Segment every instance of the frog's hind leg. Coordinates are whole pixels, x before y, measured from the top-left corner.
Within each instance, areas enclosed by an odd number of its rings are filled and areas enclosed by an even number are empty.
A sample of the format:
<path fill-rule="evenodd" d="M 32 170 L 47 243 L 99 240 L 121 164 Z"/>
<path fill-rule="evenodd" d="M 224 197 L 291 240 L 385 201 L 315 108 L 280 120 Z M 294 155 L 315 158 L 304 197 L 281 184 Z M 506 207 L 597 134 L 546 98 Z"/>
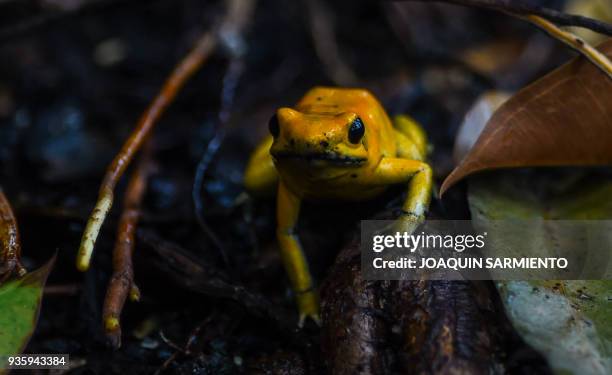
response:
<path fill-rule="evenodd" d="M 265 140 L 260 143 L 252 154 L 248 162 L 244 175 L 244 184 L 247 191 L 251 194 L 258 196 L 273 196 L 278 183 L 278 175 L 271 156 L 269 152 L 271 146 L 273 142 L 273 138 L 270 134 Z"/>
<path fill-rule="evenodd" d="M 396 131 L 396 138 L 398 153 L 398 157 L 413 160 L 426 160 L 428 146 L 426 134 L 420 125 L 413 119 L 405 115 L 399 115 L 393 118 L 393 124 Z"/>

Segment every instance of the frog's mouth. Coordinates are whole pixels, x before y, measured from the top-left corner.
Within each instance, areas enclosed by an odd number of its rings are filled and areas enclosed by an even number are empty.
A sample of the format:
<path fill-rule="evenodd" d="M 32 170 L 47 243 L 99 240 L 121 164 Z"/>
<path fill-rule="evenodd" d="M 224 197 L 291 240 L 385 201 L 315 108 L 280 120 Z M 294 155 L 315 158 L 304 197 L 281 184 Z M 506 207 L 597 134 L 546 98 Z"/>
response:
<path fill-rule="evenodd" d="M 299 160 L 314 163 L 318 161 L 325 162 L 336 165 L 355 166 L 364 164 L 367 160 L 366 158 L 349 156 L 331 152 L 321 153 L 299 153 L 284 151 L 271 153 L 275 159 L 284 160 Z"/>

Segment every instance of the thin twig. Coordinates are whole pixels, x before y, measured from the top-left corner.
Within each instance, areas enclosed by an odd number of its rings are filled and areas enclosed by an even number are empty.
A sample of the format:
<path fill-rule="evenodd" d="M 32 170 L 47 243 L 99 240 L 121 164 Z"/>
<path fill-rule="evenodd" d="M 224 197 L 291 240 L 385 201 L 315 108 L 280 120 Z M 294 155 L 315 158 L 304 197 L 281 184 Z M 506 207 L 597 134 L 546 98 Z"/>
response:
<path fill-rule="evenodd" d="M 181 347 L 173 341 L 167 338 L 164 333 L 163 330 L 160 330 L 159 333 L 160 337 L 165 344 L 166 344 L 177 351 L 177 352 L 184 353 L 187 351 L 185 349 Z"/>
<path fill-rule="evenodd" d="M 152 151 L 151 140 L 147 141 L 138 164 L 131 177 L 124 200 L 124 209 L 119 222 L 117 238 L 113 253 L 113 273 L 109 281 L 103 307 L 103 322 L 106 335 L 109 342 L 113 348 L 118 349 L 121 345 L 121 334 L 120 317 L 128 294 L 131 301 L 138 301 L 140 297 L 140 292 L 134 281 L 134 275 L 132 258 L 135 244 L 134 234 L 139 221 L 142 200 L 146 190 L 147 178 L 151 168 L 151 157 Z"/>
<path fill-rule="evenodd" d="M 194 209 L 198 223 L 206 235 L 210 238 L 221 253 L 225 265 L 229 267 L 229 258 L 222 242 L 206 222 L 203 211 L 202 190 L 205 174 L 222 144 L 226 134 L 226 128 L 235 97 L 237 83 L 244 69 L 244 64 L 240 56 L 232 59 L 223 80 L 221 95 L 221 108 L 218 115 L 218 122 L 214 136 L 208 144 L 205 151 L 200 160 L 196 169 L 192 191 L 192 197 L 194 204 Z"/>
<path fill-rule="evenodd" d="M 162 364 L 160 368 L 158 368 L 154 375 L 158 375 L 163 371 L 168 368 L 168 366 L 177 359 L 179 355 L 184 354 L 188 355 L 188 348 L 182 348 L 175 343 L 171 340 L 166 337 L 162 330 L 160 330 L 159 335 L 163 342 L 167 345 L 175 350 L 173 354 Z"/>
<path fill-rule="evenodd" d="M 207 32 L 197 40 L 193 49 L 179 62 L 163 86 L 160 92 L 142 115 L 137 125 L 111 164 L 108 168 L 101 186 L 97 203 L 87 223 L 82 239 L 77 258 L 77 268 L 82 271 L 88 270 L 94 246 L 101 227 L 113 203 L 114 188 L 137 151 L 139 150 L 145 138 L 149 135 L 155 124 L 168 106 L 174 99 L 182 87 L 195 72 L 199 69 L 215 48 L 217 41 L 212 32 Z"/>
<path fill-rule="evenodd" d="M 187 354 L 191 354 L 191 348 L 193 344 L 194 344 L 203 328 L 209 324 L 212 320 L 213 316 L 213 314 L 211 314 L 205 319 L 199 323 L 197 325 L 192 331 L 189 336 L 186 342 L 185 346 L 185 350 Z"/>
<path fill-rule="evenodd" d="M 203 321 L 198 324 L 192 331 L 189 336 L 187 340 L 184 348 L 182 348 L 175 343 L 170 340 L 165 336 L 161 330 L 159 334 L 162 339 L 168 346 L 172 347 L 175 351 L 157 370 L 154 374 L 156 375 L 166 370 L 171 363 L 181 354 L 188 355 L 192 355 L 191 348 L 193 344 L 198 337 L 201 331 L 212 319 L 212 313 Z"/>
<path fill-rule="evenodd" d="M 166 370 L 171 363 L 175 361 L 177 357 L 182 353 L 176 349 L 175 352 L 165 361 L 164 362 L 156 371 L 153 375 L 157 375 Z"/>
<path fill-rule="evenodd" d="M 21 263 L 21 246 L 16 219 L 9 202 L 1 188 L 0 189 L 0 277 L 0 283 L 8 279 L 14 274 L 20 277 L 26 274 L 26 270 Z"/>
<path fill-rule="evenodd" d="M 476 7 L 517 14 L 524 15 L 536 15 L 556 23 L 561 26 L 572 26 L 585 28 L 606 35 L 612 36 L 612 25 L 608 23 L 580 15 L 568 14 L 549 8 L 528 4 L 523 1 L 517 0 L 390 0 L 393 1 L 415 1 L 428 3 L 437 2 Z"/>
<path fill-rule="evenodd" d="M 243 34 L 246 27 L 251 20 L 256 4 L 256 0 L 227 0 L 228 13 L 226 18 L 220 27 L 219 36 L 230 58 L 230 63 L 223 79 L 221 94 L 221 103 L 218 115 L 218 120 L 213 138 L 209 142 L 196 168 L 192 191 L 192 198 L 197 221 L 203 231 L 211 240 L 220 253 L 226 266 L 230 266 L 229 258 L 224 245 L 206 221 L 203 209 L 202 190 L 205 174 L 223 142 L 227 133 L 227 128 L 236 94 L 237 85 L 244 70 L 244 63 L 243 58 L 246 51 L 246 43 Z"/>
<path fill-rule="evenodd" d="M 549 21 L 539 16 L 533 15 L 529 15 L 520 17 L 535 25 L 556 39 L 560 41 L 584 56 L 612 79 L 612 62 L 603 54 L 580 37 L 570 32 L 561 29 Z"/>

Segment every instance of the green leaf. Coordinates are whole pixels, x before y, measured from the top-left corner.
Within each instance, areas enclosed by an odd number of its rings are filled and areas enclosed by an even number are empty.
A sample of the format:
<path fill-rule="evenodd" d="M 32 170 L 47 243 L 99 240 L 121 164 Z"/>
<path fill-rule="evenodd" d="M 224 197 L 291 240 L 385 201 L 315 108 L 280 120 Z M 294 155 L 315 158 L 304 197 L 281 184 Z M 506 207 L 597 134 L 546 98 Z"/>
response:
<path fill-rule="evenodd" d="M 22 278 L 8 282 L 0 286 L 0 354 L 5 355 L 12 355 L 21 353 L 27 344 L 34 331 L 37 322 L 42 298 L 42 294 L 45 283 L 55 261 L 55 256 L 39 269 L 27 274 Z"/>
<path fill-rule="evenodd" d="M 562 281 L 549 280 L 545 281 L 501 281 L 496 283 L 508 315 L 514 326 L 526 341 L 547 358 L 552 369 L 559 374 L 612 374 L 612 280 Z M 514 170 L 492 172 L 469 178 L 468 198 L 473 220 L 477 230 L 492 232 L 496 230 L 490 220 L 517 219 L 527 219 L 612 220 L 612 179 L 608 176 L 586 176 L 584 171 L 552 172 L 540 169 L 534 171 Z M 551 235 L 544 230 L 544 226 L 533 226 L 519 239 L 524 244 L 530 244 L 534 256 L 551 254 L 555 251 Z M 492 256 L 497 256 L 494 244 L 487 249 Z"/>

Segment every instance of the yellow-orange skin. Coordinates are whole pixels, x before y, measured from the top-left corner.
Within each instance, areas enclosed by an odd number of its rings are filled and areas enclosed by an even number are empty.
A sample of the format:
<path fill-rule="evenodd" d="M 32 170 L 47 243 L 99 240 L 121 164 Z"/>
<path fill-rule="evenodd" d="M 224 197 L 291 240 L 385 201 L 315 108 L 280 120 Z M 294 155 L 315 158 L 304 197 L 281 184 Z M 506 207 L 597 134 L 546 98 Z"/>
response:
<path fill-rule="evenodd" d="M 307 316 L 319 321 L 318 302 L 305 258 L 295 230 L 298 219 L 302 199 L 319 199 L 364 200 L 380 194 L 389 185 L 399 183 L 409 183 L 408 192 L 399 221 L 404 230 L 412 231 L 424 217 L 430 198 L 432 182 L 431 168 L 423 161 L 426 155 L 427 143 L 425 134 L 418 124 L 406 116 L 397 116 L 392 123 L 378 100 L 368 90 L 327 87 L 314 87 L 292 108 L 279 108 L 276 113 L 280 131 L 276 137 L 268 136 L 257 148 L 252 155 L 245 171 L 244 182 L 248 191 L 257 195 L 269 193 L 277 186 L 277 235 L 285 266 L 297 297 L 301 325 Z M 355 144 L 349 141 L 349 127 L 358 116 L 365 126 L 365 133 L 359 142 Z"/>

